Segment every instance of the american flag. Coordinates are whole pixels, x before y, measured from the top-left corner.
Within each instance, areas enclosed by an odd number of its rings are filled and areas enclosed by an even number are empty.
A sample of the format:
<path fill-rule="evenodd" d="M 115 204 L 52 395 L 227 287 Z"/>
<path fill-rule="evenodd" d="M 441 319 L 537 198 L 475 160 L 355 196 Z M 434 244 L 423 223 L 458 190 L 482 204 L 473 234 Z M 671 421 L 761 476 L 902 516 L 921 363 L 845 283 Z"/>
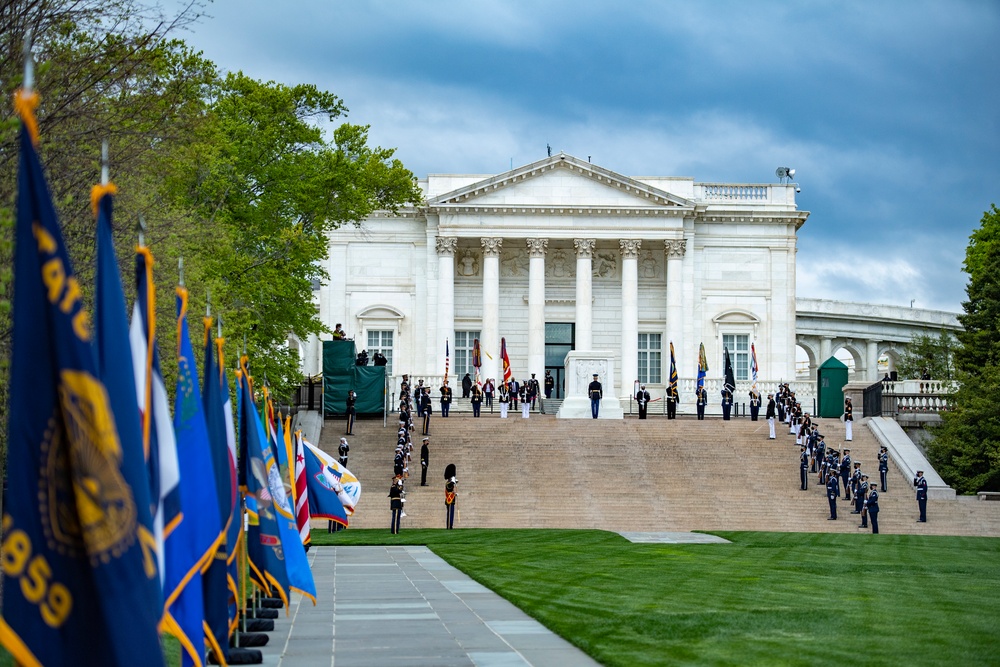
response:
<path fill-rule="evenodd" d="M 444 381 L 447 382 L 449 374 L 450 358 L 449 343 L 446 337 L 446 357 L 445 362 Z"/>
<path fill-rule="evenodd" d="M 756 394 L 759 393 L 758 386 L 758 367 L 754 344 L 751 342 L 751 361 L 752 383 L 751 391 Z"/>
<path fill-rule="evenodd" d="M 304 442 L 301 430 L 297 430 L 294 435 L 294 466 L 295 484 L 294 488 L 296 521 L 303 544 L 310 544 L 310 513 L 308 499 L 308 490 L 307 475 L 304 454 Z"/>

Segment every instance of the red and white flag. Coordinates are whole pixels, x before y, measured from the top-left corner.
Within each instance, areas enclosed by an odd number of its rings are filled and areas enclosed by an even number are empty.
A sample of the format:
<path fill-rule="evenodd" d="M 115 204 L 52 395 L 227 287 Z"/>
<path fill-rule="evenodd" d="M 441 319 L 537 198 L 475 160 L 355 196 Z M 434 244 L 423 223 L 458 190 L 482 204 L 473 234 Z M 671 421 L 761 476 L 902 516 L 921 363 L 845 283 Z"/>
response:
<path fill-rule="evenodd" d="M 295 513 L 297 526 L 304 545 L 308 545 L 310 541 L 310 513 L 308 499 L 308 487 L 304 451 L 304 442 L 301 430 L 294 433 L 294 458 L 295 500 Z"/>

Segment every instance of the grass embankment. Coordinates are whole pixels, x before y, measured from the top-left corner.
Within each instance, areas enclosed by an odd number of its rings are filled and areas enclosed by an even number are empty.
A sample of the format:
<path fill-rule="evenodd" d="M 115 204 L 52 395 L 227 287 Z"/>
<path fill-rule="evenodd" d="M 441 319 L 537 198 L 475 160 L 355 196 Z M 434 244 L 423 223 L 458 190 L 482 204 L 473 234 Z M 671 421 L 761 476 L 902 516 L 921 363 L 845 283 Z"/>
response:
<path fill-rule="evenodd" d="M 866 534 L 718 533 L 734 543 L 727 545 L 633 545 L 613 532 L 591 531 L 466 529 L 462 530 L 405 530 L 397 537 L 380 530 L 349 530 L 334 534 L 313 532 L 313 545 L 427 545 L 442 558 L 507 599 L 606 665 L 721 664 L 907 664 L 1000 665 L 1000 539 Z"/>

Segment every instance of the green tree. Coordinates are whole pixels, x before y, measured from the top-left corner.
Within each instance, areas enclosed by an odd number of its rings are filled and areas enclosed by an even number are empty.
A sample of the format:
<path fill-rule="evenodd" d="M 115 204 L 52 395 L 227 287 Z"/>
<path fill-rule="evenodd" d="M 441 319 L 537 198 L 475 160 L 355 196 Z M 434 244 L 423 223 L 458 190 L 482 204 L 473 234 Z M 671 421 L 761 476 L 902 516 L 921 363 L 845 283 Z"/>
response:
<path fill-rule="evenodd" d="M 935 380 L 953 380 L 955 375 L 954 360 L 954 355 L 957 342 L 954 336 L 948 331 L 941 331 L 937 337 L 927 334 L 916 334 L 904 350 L 897 365 L 900 377 L 904 379 L 919 378 L 926 372 Z"/>
<path fill-rule="evenodd" d="M 958 316 L 965 329 L 957 334 L 960 345 L 955 354 L 960 389 L 955 394 L 955 409 L 943 415 L 943 424 L 935 430 L 935 436 L 928 449 L 930 459 L 945 480 L 961 492 L 970 493 L 982 490 L 1000 490 L 1000 396 L 1000 212 L 995 205 L 985 213 L 980 227 L 972 233 L 964 269 L 970 275 L 967 290 L 968 300 L 963 303 L 964 314 Z"/>

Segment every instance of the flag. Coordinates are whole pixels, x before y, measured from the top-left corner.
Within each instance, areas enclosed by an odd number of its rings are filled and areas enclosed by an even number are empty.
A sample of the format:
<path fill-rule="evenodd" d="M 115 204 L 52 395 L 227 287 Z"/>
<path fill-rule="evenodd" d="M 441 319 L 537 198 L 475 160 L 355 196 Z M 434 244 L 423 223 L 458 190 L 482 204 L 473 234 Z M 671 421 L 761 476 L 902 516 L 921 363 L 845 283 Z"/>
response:
<path fill-rule="evenodd" d="M 164 543 L 166 538 L 182 519 L 179 487 L 180 477 L 175 437 L 165 385 L 161 374 L 158 349 L 155 337 L 155 294 L 152 274 L 153 258 L 147 247 L 139 247 L 136 254 L 135 269 L 137 289 L 129 335 L 142 430 L 143 443 L 149 475 L 150 501 L 154 534 L 158 552 L 161 584 L 165 584 Z M 164 601 L 171 594 L 164 585 Z"/>
<path fill-rule="evenodd" d="M 697 389 L 703 389 L 706 375 L 709 369 L 703 343 L 700 343 L 697 379 Z"/>
<path fill-rule="evenodd" d="M 506 349 L 505 338 L 501 337 L 501 351 L 500 353 L 502 361 L 503 381 L 506 383 L 511 380 L 512 376 L 509 359 Z"/>
<path fill-rule="evenodd" d="M 229 397 L 225 374 L 221 364 L 223 338 L 212 338 L 212 319 L 207 317 L 203 319 L 204 331 L 203 391 L 202 396 L 220 521 L 219 528 L 222 539 L 209 567 L 203 575 L 203 597 L 205 616 L 205 637 L 213 651 L 227 661 L 228 651 L 230 586 L 227 566 L 236 546 L 236 536 L 231 538 L 229 528 L 233 522 L 238 500 L 238 492 L 235 476 L 235 450 L 230 448 L 232 444 L 232 432 L 227 426 L 226 412 L 229 408 Z M 228 426 L 232 426 L 232 418 L 229 412 Z M 218 360 L 214 352 L 218 346 Z"/>
<path fill-rule="evenodd" d="M 669 344 L 670 352 L 670 370 L 668 390 L 668 395 L 673 396 L 677 400 L 679 399 L 678 386 L 678 375 L 673 343 L 672 340 Z"/>
<path fill-rule="evenodd" d="M 309 492 L 309 505 L 311 516 L 336 522 L 346 527 L 349 522 L 345 501 L 351 502 L 351 497 L 342 497 L 343 492 L 342 474 L 341 469 L 329 466 L 334 463 L 333 458 L 304 440 L 304 454 Z"/>
<path fill-rule="evenodd" d="M 475 374 L 475 382 L 477 386 L 481 386 L 480 373 L 480 369 L 482 365 L 482 357 L 481 353 L 480 342 L 478 338 L 475 338 L 473 342 L 472 357 L 472 364 Z"/>
<path fill-rule="evenodd" d="M 210 567 L 223 538 L 211 447 L 187 320 L 188 291 L 182 287 L 176 287 L 178 376 L 175 395 L 174 426 L 180 475 L 180 494 L 183 519 L 165 540 L 166 566 L 164 593 L 167 604 L 167 615 L 163 628 L 178 639 L 182 647 L 182 665 L 201 665 L 204 652 L 204 630 L 205 616 L 201 573 Z"/>
<path fill-rule="evenodd" d="M 305 546 L 311 543 L 310 527 L 310 513 L 308 499 L 308 492 L 307 475 L 304 454 L 304 442 L 301 430 L 297 430 L 294 435 L 294 443 L 295 451 L 294 458 L 296 519 L 301 539 Z"/>
<path fill-rule="evenodd" d="M 449 344 L 447 337 L 446 340 L 446 356 L 445 363 L 444 382 L 448 381 L 450 361 L 450 357 Z"/>
<path fill-rule="evenodd" d="M 279 479 L 269 473 L 268 478 L 277 519 L 284 555 L 288 583 L 291 590 L 296 590 L 310 598 L 316 604 L 316 590 L 310 567 L 307 560 L 296 517 L 294 495 L 294 481 L 290 469 L 294 471 L 294 457 L 289 462 L 289 453 L 292 449 L 290 435 L 286 431 L 279 413 L 275 419 L 277 426 L 277 467 Z M 273 414 L 273 403 L 269 400 Z"/>
<path fill-rule="evenodd" d="M 99 377 L 88 317 L 65 246 L 34 142 L 38 141 L 34 94 L 17 91 L 14 107 L 22 119 L 15 242 L 6 501 L 3 536 L 4 586 L 0 641 L 19 664 L 164 664 L 156 624 L 163 608 L 157 599 L 158 580 L 150 541 L 142 539 L 144 471 L 136 451 L 140 443 L 121 440 L 107 388 Z"/>
<path fill-rule="evenodd" d="M 730 391 L 735 391 L 735 381 L 733 369 L 730 356 L 727 348 L 724 348 L 724 387 Z"/>
<path fill-rule="evenodd" d="M 754 343 L 751 343 L 751 365 L 752 381 L 751 392 L 759 396 L 758 381 L 758 367 Z"/>

